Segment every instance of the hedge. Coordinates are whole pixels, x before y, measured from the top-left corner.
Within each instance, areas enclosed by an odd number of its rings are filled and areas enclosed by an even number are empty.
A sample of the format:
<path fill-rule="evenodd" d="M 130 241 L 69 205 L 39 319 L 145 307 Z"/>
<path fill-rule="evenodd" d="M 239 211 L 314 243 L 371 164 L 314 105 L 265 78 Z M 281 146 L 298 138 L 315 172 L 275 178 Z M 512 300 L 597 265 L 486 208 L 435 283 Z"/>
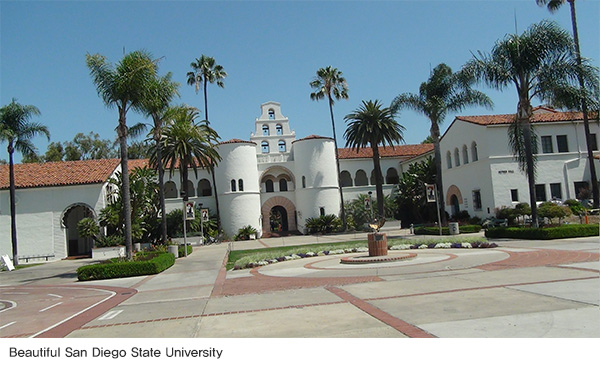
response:
<path fill-rule="evenodd" d="M 135 276 L 150 275 L 160 273 L 173 265 L 175 261 L 175 257 L 171 254 L 166 252 L 161 252 L 157 256 L 145 261 L 111 261 L 104 263 L 94 264 L 83 266 L 77 269 L 77 276 L 80 281 L 97 280 L 115 278 L 131 277 Z"/>
<path fill-rule="evenodd" d="M 414 228 L 414 235 L 439 235 L 439 227 L 418 227 Z M 481 231 L 481 225 L 463 225 L 459 227 L 459 233 L 475 233 Z M 442 235 L 450 235 L 449 227 L 442 227 Z"/>
<path fill-rule="evenodd" d="M 544 240 L 581 237 L 598 236 L 600 235 L 600 226 L 597 224 L 591 224 L 587 225 L 583 224 L 569 224 L 556 227 L 539 228 L 519 227 L 504 227 L 490 228 L 485 233 L 486 238 L 512 238 L 538 240 Z"/>

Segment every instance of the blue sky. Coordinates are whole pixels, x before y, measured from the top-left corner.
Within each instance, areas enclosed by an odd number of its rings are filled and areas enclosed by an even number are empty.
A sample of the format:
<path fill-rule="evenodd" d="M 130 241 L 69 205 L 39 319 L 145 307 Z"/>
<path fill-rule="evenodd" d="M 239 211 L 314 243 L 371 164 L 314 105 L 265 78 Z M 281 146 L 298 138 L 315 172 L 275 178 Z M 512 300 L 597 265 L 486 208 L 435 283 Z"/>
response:
<path fill-rule="evenodd" d="M 52 141 L 69 141 L 79 132 L 95 132 L 107 140 L 116 138 L 117 110 L 106 108 L 98 96 L 85 63 L 85 52 L 102 54 L 115 64 L 127 52 L 144 48 L 160 60 L 160 73 L 173 72 L 173 79 L 181 83 L 179 102 L 203 109 L 203 97 L 185 82 L 191 61 L 203 54 L 215 57 L 228 73 L 224 89 L 208 86 L 210 122 L 224 140 L 234 138 L 249 139 L 262 102 L 278 100 L 298 138 L 313 134 L 332 136 L 327 103 L 311 101 L 309 83 L 318 68 L 330 65 L 341 70 L 348 82 L 350 99 L 337 102 L 334 109 L 338 137 L 345 129 L 343 117 L 360 106 L 362 100 L 379 100 L 387 105 L 401 92 L 418 92 L 419 84 L 427 79 L 431 68 L 442 62 L 457 70 L 477 51 L 490 51 L 494 42 L 517 29 L 520 33 L 531 24 L 546 19 L 554 20 L 570 31 L 570 13 L 566 5 L 553 15 L 533 0 L 505 1 L 298 1 L 214 1 L 0 1 L 0 104 L 5 105 L 15 98 L 21 103 L 36 105 L 42 113 L 36 120 L 49 127 Z M 582 53 L 599 66 L 600 3 L 596 0 L 577 0 Z M 500 92 L 480 86 L 495 102 L 495 109 L 471 108 L 460 113 L 466 115 L 515 112 L 517 95 L 512 87 Z M 429 134 L 429 121 L 413 111 L 403 111 L 397 120 L 405 127 L 405 143 L 419 143 Z M 147 120 L 133 112 L 129 112 L 128 125 Z M 41 154 L 45 152 L 48 142 L 37 137 L 34 141 Z M 449 115 L 442 125 L 444 131 L 452 122 L 454 115 Z M 7 159 L 6 146 L 1 144 L 0 159 Z"/>

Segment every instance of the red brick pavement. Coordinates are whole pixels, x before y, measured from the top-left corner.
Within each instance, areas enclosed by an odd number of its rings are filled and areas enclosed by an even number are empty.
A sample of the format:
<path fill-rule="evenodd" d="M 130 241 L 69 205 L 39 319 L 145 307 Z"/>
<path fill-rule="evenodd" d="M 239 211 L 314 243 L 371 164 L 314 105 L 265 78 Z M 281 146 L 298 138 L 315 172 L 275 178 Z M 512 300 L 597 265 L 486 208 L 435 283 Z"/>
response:
<path fill-rule="evenodd" d="M 496 262 L 477 266 L 476 268 L 484 270 L 499 270 L 524 267 L 554 266 L 582 262 L 588 262 L 599 261 L 600 254 L 595 252 L 577 251 L 555 250 L 551 249 L 535 250 L 523 252 L 513 252 L 502 249 L 499 250 L 509 254 L 509 258 Z"/>

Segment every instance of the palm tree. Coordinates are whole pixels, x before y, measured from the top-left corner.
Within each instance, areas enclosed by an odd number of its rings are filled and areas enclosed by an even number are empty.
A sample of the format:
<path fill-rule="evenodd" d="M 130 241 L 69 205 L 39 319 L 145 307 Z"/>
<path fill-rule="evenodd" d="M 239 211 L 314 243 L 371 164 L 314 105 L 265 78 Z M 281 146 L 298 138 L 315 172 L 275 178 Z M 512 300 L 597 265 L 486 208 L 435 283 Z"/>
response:
<path fill-rule="evenodd" d="M 180 84 L 171 80 L 172 75 L 169 71 L 165 76 L 154 78 L 150 83 L 148 87 L 149 95 L 144 101 L 141 108 L 146 115 L 152 118 L 153 122 L 153 126 L 151 132 L 156 152 L 156 160 L 155 162 L 158 173 L 159 181 L 159 198 L 161 214 L 161 228 L 162 242 L 167 242 L 167 224 L 164 189 L 164 168 L 162 160 L 162 151 L 160 143 L 162 135 L 162 131 L 165 120 L 170 104 L 174 97 L 179 95 L 178 90 Z"/>
<path fill-rule="evenodd" d="M 535 186 L 535 159 L 533 149 L 537 143 L 532 135 L 532 128 L 530 120 L 532 113 L 531 101 L 535 98 L 552 103 L 557 93 L 568 92 L 578 80 L 578 74 L 583 72 L 586 82 L 597 76 L 597 69 L 585 64 L 579 69 L 573 53 L 573 41 L 569 34 L 553 22 L 543 21 L 532 25 L 521 35 L 511 34 L 496 43 L 490 54 L 480 53 L 464 65 L 463 72 L 497 89 L 501 90 L 511 85 L 515 85 L 518 97 L 517 111 L 513 125 L 509 130 L 511 145 L 514 154 L 519 162 L 521 169 L 527 176 L 532 214 L 533 226 L 538 226 Z"/>
<path fill-rule="evenodd" d="M 348 99 L 348 88 L 346 80 L 343 76 L 342 72 L 336 68 L 327 65 L 327 67 L 318 69 L 314 78 L 310 83 L 311 88 L 315 90 L 310 96 L 311 100 L 319 100 L 327 98 L 329 106 L 334 143 L 338 183 L 340 198 L 340 208 L 342 223 L 342 230 L 346 231 L 347 227 L 347 223 L 345 215 L 343 193 L 341 184 L 338 148 L 333 111 L 334 100 Z"/>
<path fill-rule="evenodd" d="M 348 126 L 344 134 L 346 141 L 346 146 L 358 149 L 370 146 L 373 151 L 373 161 L 375 173 L 376 195 L 378 214 L 378 219 L 384 218 L 384 209 L 383 176 L 381 171 L 379 151 L 379 145 L 386 146 L 386 144 L 392 146 L 396 143 L 404 142 L 403 133 L 405 128 L 396 121 L 390 108 L 382 107 L 381 102 L 377 101 L 363 101 L 361 107 L 353 112 L 345 116 L 344 118 Z"/>
<path fill-rule="evenodd" d="M 583 76 L 579 75 L 578 81 L 581 92 L 580 106 L 583 114 L 584 130 L 585 132 L 588 155 L 588 162 L 590 169 L 592 186 L 593 202 L 593 208 L 598 208 L 599 206 L 600 195 L 597 177 L 595 169 L 595 161 L 593 157 L 592 138 L 589 125 L 588 112 L 588 102 L 585 95 L 585 85 Z M 547 5 L 548 10 L 551 12 L 557 11 L 565 2 L 569 2 L 570 8 L 576 59 L 579 70 L 581 70 L 582 60 L 581 55 L 575 5 L 575 0 L 536 0 L 537 4 L 541 6 Z"/>
<path fill-rule="evenodd" d="M 13 98 L 11 103 L 1 108 L 0 109 L 0 141 L 8 144 L 7 149 L 9 156 L 9 187 L 11 222 L 11 237 L 14 266 L 18 265 L 17 229 L 16 226 L 16 207 L 14 161 L 13 155 L 16 150 L 26 156 L 36 156 L 36 151 L 35 147 L 31 141 L 31 138 L 39 134 L 45 135 L 49 140 L 50 136 L 47 126 L 31 121 L 31 117 L 40 115 L 39 109 L 32 105 L 21 105 Z"/>
<path fill-rule="evenodd" d="M 132 256 L 132 239 L 130 189 L 128 167 L 127 144 L 128 128 L 126 120 L 127 113 L 131 108 L 140 109 L 147 95 L 149 84 L 156 75 L 157 65 L 149 53 L 142 51 L 134 51 L 124 56 L 114 68 L 104 56 L 97 54 L 91 55 L 86 53 L 86 62 L 99 95 L 108 107 L 116 107 L 118 111 L 118 122 L 117 131 L 120 147 L 122 178 L 122 190 L 124 206 L 125 238 L 126 255 L 129 260 Z"/>
<path fill-rule="evenodd" d="M 227 74 L 221 65 L 217 65 L 214 58 L 203 55 L 190 64 L 190 65 L 193 70 L 187 73 L 187 84 L 195 86 L 196 94 L 199 90 L 200 84 L 203 83 L 205 119 L 210 124 L 208 113 L 207 86 L 208 83 L 216 83 L 218 87 L 224 88 L 224 84 L 223 79 L 226 78 Z M 217 221 L 218 229 L 221 230 L 221 224 L 219 204 L 214 171 L 214 166 L 211 170 L 216 206 Z"/>
<path fill-rule="evenodd" d="M 192 167 L 197 176 L 197 167 L 203 167 L 212 172 L 216 163 L 221 159 L 215 147 L 220 135 L 204 121 L 198 122 L 198 112 L 195 108 L 184 106 L 178 106 L 170 109 L 166 116 L 168 126 L 163 129 L 161 141 L 162 158 L 164 166 L 173 174 L 176 169 L 180 171 L 182 189 L 187 189 L 188 169 Z M 156 162 L 158 149 L 152 153 L 151 161 Z M 188 201 L 188 195 L 185 191 L 184 201 Z"/>
<path fill-rule="evenodd" d="M 404 93 L 397 96 L 389 106 L 395 115 L 400 109 L 411 109 L 424 115 L 430 120 L 430 137 L 434 145 L 434 159 L 436 170 L 435 180 L 438 194 L 437 195 L 442 225 L 446 223 L 446 216 L 443 192 L 442 173 L 442 163 L 440 147 L 440 130 L 439 126 L 450 112 L 458 112 L 469 106 L 479 105 L 491 108 L 493 103 L 484 93 L 471 89 L 472 81 L 460 73 L 453 73 L 451 68 L 442 62 L 433 69 L 428 80 L 420 85 L 419 94 Z"/>

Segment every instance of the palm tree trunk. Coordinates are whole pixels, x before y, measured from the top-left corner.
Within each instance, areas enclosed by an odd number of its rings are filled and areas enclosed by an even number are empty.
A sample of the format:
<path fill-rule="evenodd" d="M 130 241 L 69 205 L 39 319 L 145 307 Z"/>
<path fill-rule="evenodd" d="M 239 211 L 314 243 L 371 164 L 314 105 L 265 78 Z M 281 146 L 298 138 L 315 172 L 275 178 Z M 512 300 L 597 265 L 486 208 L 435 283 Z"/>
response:
<path fill-rule="evenodd" d="M 537 201 L 535 189 L 535 177 L 531 133 L 530 112 L 531 106 L 527 100 L 519 100 L 519 106 L 517 118 L 518 127 L 522 129 L 523 133 L 523 139 L 526 162 L 526 172 L 530 198 L 530 202 L 532 223 L 532 227 L 539 228 L 537 208 Z"/>
<path fill-rule="evenodd" d="M 13 156 L 14 150 L 13 143 L 14 142 L 10 141 L 8 146 L 9 160 L 9 179 L 10 183 L 9 185 L 10 201 L 11 223 L 11 238 L 13 258 L 13 265 L 16 266 L 18 265 L 18 255 L 17 238 L 16 215 L 16 193 L 15 186 L 14 165 Z"/>
<path fill-rule="evenodd" d="M 156 144 L 157 154 L 157 165 L 159 188 L 159 198 L 161 214 L 161 235 L 162 243 L 166 245 L 167 239 L 167 227 L 166 208 L 165 203 L 164 180 L 164 169 L 162 161 L 162 148 L 160 144 L 161 133 L 162 127 L 162 120 L 157 116 L 153 116 L 155 128 L 154 133 L 154 139 Z"/>
<path fill-rule="evenodd" d="M 439 140 L 440 136 L 439 125 L 434 121 L 431 126 L 430 133 L 433 140 L 434 148 L 434 157 L 436 173 L 435 179 L 436 183 L 437 190 L 437 194 L 436 194 L 438 201 L 440 216 L 440 222 L 443 226 L 447 223 L 444 198 L 443 193 L 442 168 L 442 160 Z"/>
<path fill-rule="evenodd" d="M 384 197 L 383 190 L 382 175 L 380 163 L 380 159 L 377 142 L 371 142 L 371 147 L 373 151 L 373 161 L 375 173 L 376 199 L 377 203 L 378 215 L 378 220 L 380 220 L 385 216 L 384 207 Z"/>
<path fill-rule="evenodd" d="M 339 192 L 340 196 L 340 213 L 342 221 L 342 230 L 344 233 L 347 229 L 347 223 L 345 214 L 344 205 L 343 190 L 341 185 L 340 172 L 339 157 L 337 140 L 336 135 L 334 118 L 333 111 L 333 103 L 330 95 L 328 95 L 329 99 L 329 104 L 330 114 L 332 125 L 334 144 L 337 175 L 337 179 Z"/>
<path fill-rule="evenodd" d="M 599 206 L 600 195 L 597 176 L 596 173 L 592 147 L 592 138 L 589 125 L 588 112 L 586 99 L 585 96 L 581 100 L 581 104 L 582 108 L 584 127 L 590 171 L 593 199 L 593 208 L 598 208 Z M 573 31 L 575 45 L 579 84 L 583 94 L 585 95 L 583 78 L 581 74 L 582 64 L 576 16 L 575 4 L 575 0 L 568 0 L 570 6 Z"/>
<path fill-rule="evenodd" d="M 132 232 L 131 209 L 131 202 L 128 165 L 127 148 L 127 130 L 125 113 L 120 110 L 118 133 L 119 136 L 122 174 L 122 194 L 124 219 L 125 229 L 124 234 L 126 254 L 127 259 L 132 259 Z"/>
<path fill-rule="evenodd" d="M 211 174 L 213 186 L 216 205 L 217 229 L 217 231 L 221 231 L 221 227 L 220 210 L 218 196 L 216 181 L 215 174 L 215 167 L 214 162 L 211 167 Z M 204 89 L 203 87 L 204 92 L 205 114 L 205 119 L 210 127 L 210 123 L 208 117 L 207 89 L 207 79 L 205 76 L 204 81 Z"/>

